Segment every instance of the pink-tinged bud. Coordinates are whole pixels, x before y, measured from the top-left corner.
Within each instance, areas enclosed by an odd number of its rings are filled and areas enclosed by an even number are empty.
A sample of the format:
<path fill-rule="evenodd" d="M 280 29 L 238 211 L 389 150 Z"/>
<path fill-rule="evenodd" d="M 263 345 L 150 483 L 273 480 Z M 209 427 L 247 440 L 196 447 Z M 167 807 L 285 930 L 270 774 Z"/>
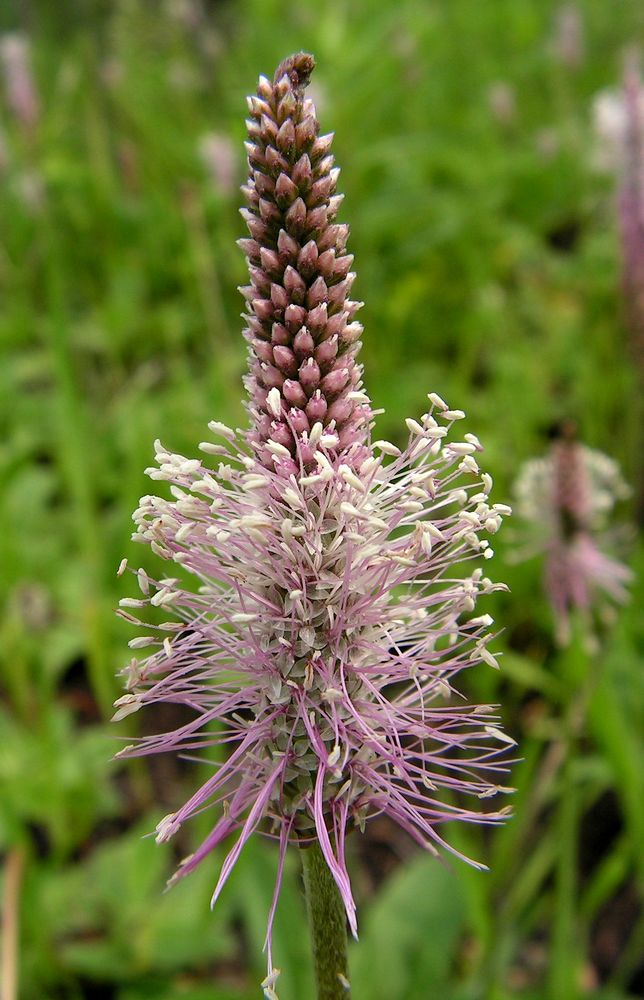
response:
<path fill-rule="evenodd" d="M 271 424 L 271 428 L 270 439 L 287 448 L 291 448 L 293 444 L 293 438 L 292 433 L 287 424 L 281 421 L 273 421 Z"/>
<path fill-rule="evenodd" d="M 321 392 L 318 388 L 306 405 L 306 412 L 307 416 L 312 423 L 321 421 L 325 418 L 328 407 L 326 399 L 322 396 Z"/>
<path fill-rule="evenodd" d="M 301 408 L 306 406 L 308 398 L 299 382 L 290 379 L 286 379 L 283 385 L 282 390 L 285 399 L 291 404 Z"/>
<path fill-rule="evenodd" d="M 290 232 L 298 233 L 302 231 L 306 220 L 306 207 L 304 201 L 298 196 L 295 201 L 290 206 L 286 212 L 285 221 Z"/>
<path fill-rule="evenodd" d="M 245 382 L 245 386 L 252 397 L 258 412 L 266 409 L 268 393 L 268 389 L 261 385 L 257 379 L 252 377 L 249 377 L 247 382 Z"/>
<path fill-rule="evenodd" d="M 291 301 L 296 304 L 303 304 L 306 292 L 306 284 L 300 275 L 291 265 L 287 265 L 283 278 L 286 291 Z"/>
<path fill-rule="evenodd" d="M 363 326 L 358 322 L 354 322 L 344 327 L 341 336 L 342 342 L 347 345 L 352 344 L 358 341 L 363 331 Z"/>
<path fill-rule="evenodd" d="M 315 335 L 317 339 L 326 326 L 328 317 L 327 302 L 322 302 L 308 312 L 307 321 L 307 325 Z"/>
<path fill-rule="evenodd" d="M 257 93 L 259 97 L 266 101 L 273 100 L 274 96 L 273 89 L 267 77 L 261 76 L 258 83 Z"/>
<path fill-rule="evenodd" d="M 260 128 L 259 137 L 268 138 L 272 143 L 276 142 L 278 127 L 272 119 L 272 112 L 270 109 L 267 113 L 262 115 L 260 121 Z"/>
<path fill-rule="evenodd" d="M 252 142 L 245 142 L 244 145 L 247 153 L 249 165 L 256 167 L 261 167 L 266 165 L 266 156 L 256 144 Z"/>
<path fill-rule="evenodd" d="M 323 302 L 326 302 L 328 294 L 328 289 L 324 279 L 320 274 L 311 285 L 306 296 L 306 305 L 309 310 L 314 308 Z"/>
<path fill-rule="evenodd" d="M 301 434 L 310 430 L 310 425 L 309 420 L 305 412 L 298 408 L 291 408 L 289 411 L 289 418 L 291 426 L 296 433 Z"/>
<path fill-rule="evenodd" d="M 335 253 L 334 249 L 329 249 L 324 251 L 319 255 L 318 262 L 318 269 L 326 280 L 331 277 L 333 273 L 333 269 L 335 261 Z"/>
<path fill-rule="evenodd" d="M 290 117 L 297 111 L 297 100 L 292 90 L 289 90 L 281 99 L 278 106 L 276 118 L 278 123 L 282 124 L 286 118 Z"/>
<path fill-rule="evenodd" d="M 294 166 L 292 176 L 294 184 L 301 190 L 307 190 L 312 182 L 312 177 L 311 162 L 308 155 L 305 153 L 299 159 Z"/>
<path fill-rule="evenodd" d="M 259 209 L 260 217 L 266 222 L 274 222 L 280 219 L 279 207 L 267 198 L 259 198 Z"/>
<path fill-rule="evenodd" d="M 284 379 L 284 375 L 279 369 L 268 363 L 261 363 L 261 378 L 265 387 L 269 389 L 274 387 L 279 388 L 283 385 Z"/>
<path fill-rule="evenodd" d="M 334 398 L 349 383 L 350 373 L 346 367 L 333 370 L 323 377 L 320 386 L 322 393 L 328 398 Z"/>
<path fill-rule="evenodd" d="M 334 263 L 332 273 L 334 279 L 340 279 L 345 277 L 349 272 L 354 260 L 354 256 L 351 254 L 348 255 L 337 257 Z"/>
<path fill-rule="evenodd" d="M 280 172 L 287 171 L 289 166 L 288 161 L 278 152 L 276 148 L 269 146 L 266 151 L 265 158 L 266 165 L 273 175 L 276 175 Z"/>
<path fill-rule="evenodd" d="M 322 158 L 317 166 L 316 174 L 322 174 L 328 172 L 330 172 L 333 167 L 334 161 L 334 157 L 331 155 L 327 155 Z"/>
<path fill-rule="evenodd" d="M 251 302 L 251 306 L 255 314 L 260 321 L 270 320 L 273 316 L 276 309 L 270 299 L 254 298 Z"/>
<path fill-rule="evenodd" d="M 351 272 L 344 280 L 333 286 L 329 289 L 328 296 L 328 302 L 330 306 L 337 308 L 343 303 L 350 291 L 355 277 Z"/>
<path fill-rule="evenodd" d="M 264 325 L 255 315 L 247 315 L 246 317 L 248 328 L 253 334 L 261 339 L 266 339 L 267 333 Z"/>
<path fill-rule="evenodd" d="M 273 349 L 271 345 L 268 341 L 263 341 L 255 337 L 251 342 L 251 345 L 255 353 L 260 360 L 270 364 L 273 360 Z"/>
<path fill-rule="evenodd" d="M 260 209 L 260 200 L 261 196 L 254 183 L 242 186 L 241 190 L 253 208 Z"/>
<path fill-rule="evenodd" d="M 317 268 L 318 252 L 318 248 L 314 240 L 309 240 L 302 248 L 298 254 L 297 263 L 297 267 L 300 273 L 307 279 L 311 277 L 315 272 Z"/>
<path fill-rule="evenodd" d="M 296 358 L 292 350 L 284 346 L 276 346 L 273 350 L 273 358 L 278 368 L 287 376 L 294 376 L 298 370 L 298 366 Z"/>
<path fill-rule="evenodd" d="M 274 466 L 276 474 L 281 480 L 286 481 L 293 476 L 299 474 L 301 466 L 292 459 L 283 457 L 278 460 L 274 460 Z"/>
<path fill-rule="evenodd" d="M 273 194 L 275 190 L 275 182 L 269 175 L 265 174 L 257 173 L 254 179 L 254 183 L 257 191 L 260 196 L 268 194 Z"/>
<path fill-rule="evenodd" d="M 302 327 L 296 335 L 293 341 L 293 348 L 297 355 L 306 358 L 310 357 L 313 353 L 315 345 L 312 336 L 306 327 Z"/>
<path fill-rule="evenodd" d="M 328 318 L 325 328 L 325 334 L 323 339 L 327 339 L 342 332 L 345 328 L 346 322 L 346 318 L 344 312 L 339 312 Z"/>
<path fill-rule="evenodd" d="M 341 253 L 345 248 L 349 233 L 348 225 L 333 224 L 328 226 L 325 231 L 318 239 L 317 243 L 320 250 L 335 249 L 336 253 Z"/>
<path fill-rule="evenodd" d="M 289 297 L 287 291 L 283 286 L 273 283 L 270 290 L 271 301 L 276 311 L 279 312 L 285 310 L 289 304 Z"/>
<path fill-rule="evenodd" d="M 336 334 L 331 339 L 324 341 L 315 349 L 314 356 L 318 364 L 323 367 L 331 362 L 336 358 L 338 350 L 338 338 Z"/>
<path fill-rule="evenodd" d="M 329 211 L 325 205 L 311 209 L 307 214 L 306 219 L 306 229 L 309 234 L 320 232 L 326 224 Z"/>
<path fill-rule="evenodd" d="M 295 144 L 295 128 L 292 119 L 288 118 L 283 123 L 277 132 L 276 141 L 278 148 L 289 157 L 292 152 Z"/>
<path fill-rule="evenodd" d="M 255 240 L 248 238 L 240 238 L 237 242 L 237 244 L 248 259 L 250 261 L 259 261 L 260 257 L 260 246 Z"/>
<path fill-rule="evenodd" d="M 327 155 L 331 147 L 335 133 L 331 132 L 317 137 L 312 145 L 311 152 L 312 156 L 322 158 Z"/>
<path fill-rule="evenodd" d="M 252 237 L 260 243 L 263 243 L 268 238 L 270 231 L 269 225 L 260 218 L 249 217 L 245 217 L 247 227 Z"/>
<path fill-rule="evenodd" d="M 312 207 L 317 206 L 320 202 L 328 199 L 335 190 L 336 182 L 335 178 L 329 174 L 314 182 L 306 196 L 306 202 L 307 206 Z"/>
<path fill-rule="evenodd" d="M 305 323 L 307 315 L 307 311 L 304 307 L 293 304 L 290 304 L 285 311 L 284 316 L 285 321 L 292 330 L 297 330 Z"/>
<path fill-rule="evenodd" d="M 306 118 L 296 126 L 295 135 L 295 143 L 298 150 L 303 150 L 315 137 L 317 129 L 317 121 L 311 116 Z"/>
<path fill-rule="evenodd" d="M 315 449 L 310 445 L 306 439 L 303 439 L 300 444 L 300 457 L 303 463 L 307 466 L 313 465 L 315 458 Z"/>
<path fill-rule="evenodd" d="M 262 439 L 267 439 L 270 437 L 272 420 L 268 413 L 263 412 L 258 415 L 256 428 Z"/>
<path fill-rule="evenodd" d="M 297 258 L 297 256 L 300 251 L 300 245 L 294 238 L 283 229 L 281 229 L 278 236 L 277 245 L 279 252 L 285 259 L 290 260 Z"/>
<path fill-rule="evenodd" d="M 270 278 L 265 269 L 253 266 L 249 266 L 249 273 L 251 277 L 253 285 L 259 295 L 266 297 L 270 294 L 271 282 Z"/>
<path fill-rule="evenodd" d="M 351 416 L 354 406 L 351 400 L 341 397 L 333 402 L 328 408 L 326 416 L 327 422 L 334 421 L 337 428 L 341 428 L 346 421 Z"/>
<path fill-rule="evenodd" d="M 277 346 L 284 346 L 289 344 L 292 338 L 290 333 L 284 325 L 276 322 L 272 324 L 271 331 L 271 339 L 273 344 Z"/>
<path fill-rule="evenodd" d="M 320 380 L 320 368 L 311 356 L 301 365 L 299 373 L 299 380 L 306 393 L 310 395 L 319 384 Z"/>

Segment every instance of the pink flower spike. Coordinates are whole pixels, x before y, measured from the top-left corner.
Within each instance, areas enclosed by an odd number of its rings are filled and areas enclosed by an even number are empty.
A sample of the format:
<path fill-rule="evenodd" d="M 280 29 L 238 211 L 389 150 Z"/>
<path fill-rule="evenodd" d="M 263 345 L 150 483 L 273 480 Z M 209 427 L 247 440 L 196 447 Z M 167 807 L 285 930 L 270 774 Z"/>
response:
<path fill-rule="evenodd" d="M 120 615 L 139 628 L 126 669 L 127 693 L 117 706 L 117 719 L 154 704 L 181 704 L 193 717 L 173 731 L 140 737 L 119 756 L 220 750 L 213 772 L 185 804 L 159 824 L 159 840 L 166 840 L 194 815 L 207 810 L 214 816 L 212 829 L 170 882 L 190 873 L 227 835 L 237 833 L 214 888 L 214 904 L 250 836 L 256 831 L 279 841 L 277 877 L 268 920 L 266 997 L 276 996 L 271 939 L 287 845 L 318 845 L 340 894 L 351 931 L 357 935 L 357 913 L 346 861 L 346 835 L 385 811 L 426 850 L 450 849 L 436 829 L 447 821 L 498 823 L 508 810 L 480 811 L 480 801 L 509 792 L 499 777 L 508 770 L 507 744 L 487 706 L 469 706 L 457 692 L 458 673 L 473 667 L 498 667 L 491 617 L 476 613 L 478 599 L 499 589 L 483 572 L 492 539 L 510 508 L 490 502 L 491 478 L 479 470 L 480 444 L 472 433 L 458 433 L 463 414 L 432 392 L 426 412 L 406 422 L 398 445 L 372 438 L 374 416 L 357 359 L 362 328 L 354 319 L 359 303 L 350 299 L 352 256 L 346 252 L 349 227 L 336 221 L 339 206 L 330 135 L 320 135 L 314 104 L 304 94 L 314 59 L 302 53 L 284 61 L 271 82 L 261 77 L 256 96 L 250 97 L 246 222 L 251 236 L 241 242 L 249 263 L 250 285 L 244 289 L 250 370 L 247 377 L 249 429 L 236 431 L 214 420 L 208 425 L 216 441 L 200 443 L 201 459 L 191 459 L 155 442 L 156 464 L 146 471 L 170 496 L 145 495 L 133 516 L 136 542 L 147 545 L 168 567 L 160 580 L 132 568 L 137 598 L 127 598 Z M 162 624 L 144 624 L 147 607 L 164 610 Z"/>
<path fill-rule="evenodd" d="M 544 586 L 555 617 L 557 642 L 564 646 L 571 638 L 571 614 L 576 611 L 583 620 L 589 645 L 595 642 L 593 613 L 604 608 L 603 593 L 619 604 L 627 600 L 627 585 L 633 577 L 630 569 L 602 551 L 611 541 L 606 524 L 613 507 L 630 492 L 615 462 L 608 457 L 577 442 L 569 429 L 562 439 L 555 441 L 546 456 L 526 462 L 515 485 L 517 514 L 531 526 L 530 551 L 545 553 Z"/>

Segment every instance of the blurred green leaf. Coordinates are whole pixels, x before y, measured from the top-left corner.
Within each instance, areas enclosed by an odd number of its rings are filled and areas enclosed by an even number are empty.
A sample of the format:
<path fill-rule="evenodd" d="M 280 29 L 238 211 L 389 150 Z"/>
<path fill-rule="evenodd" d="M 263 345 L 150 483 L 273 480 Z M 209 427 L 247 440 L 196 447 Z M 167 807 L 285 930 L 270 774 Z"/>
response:
<path fill-rule="evenodd" d="M 352 949 L 351 966 L 357 1000 L 421 1000 L 437 990 L 442 996 L 455 961 L 460 934 L 465 917 L 464 900 L 457 877 L 432 857 L 421 855 L 406 865 L 384 884 L 364 920 L 359 943 Z"/>

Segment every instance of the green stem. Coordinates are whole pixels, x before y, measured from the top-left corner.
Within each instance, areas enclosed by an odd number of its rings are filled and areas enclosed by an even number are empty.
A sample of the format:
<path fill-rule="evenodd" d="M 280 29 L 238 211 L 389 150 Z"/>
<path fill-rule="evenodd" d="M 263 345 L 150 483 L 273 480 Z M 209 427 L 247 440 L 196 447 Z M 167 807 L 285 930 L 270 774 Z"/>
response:
<path fill-rule="evenodd" d="M 347 1000 L 350 996 L 348 981 L 347 938 L 345 909 L 338 889 L 318 844 L 314 844 L 302 850 L 303 871 L 305 894 L 312 944 L 317 990 L 317 1000 Z"/>

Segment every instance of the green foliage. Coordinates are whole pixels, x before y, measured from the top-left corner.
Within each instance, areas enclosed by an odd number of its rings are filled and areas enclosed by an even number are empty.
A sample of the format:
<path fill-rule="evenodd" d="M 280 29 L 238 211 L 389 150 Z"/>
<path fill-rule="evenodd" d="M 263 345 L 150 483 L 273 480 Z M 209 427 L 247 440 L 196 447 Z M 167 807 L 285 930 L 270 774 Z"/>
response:
<path fill-rule="evenodd" d="M 456 964 L 457 949 L 465 922 L 465 901 L 456 875 L 429 857 L 419 857 L 399 870 L 383 888 L 366 916 L 364 929 L 352 956 L 352 977 L 355 983 L 357 1000 L 424 1000 L 430 992 L 444 997 L 450 995 L 449 981 Z"/>
<path fill-rule="evenodd" d="M 250 1000 L 263 974 L 262 948 L 276 865 L 274 843 L 250 843 L 213 914 L 208 905 L 222 851 L 166 896 L 161 891 L 176 862 L 198 844 L 198 830 L 188 831 L 177 855 L 144 836 L 195 787 L 194 765 L 110 765 L 117 740 L 106 725 L 130 631 L 112 612 L 129 585 L 114 574 L 123 554 L 136 565 L 151 558 L 128 541 L 130 513 L 143 492 L 155 436 L 191 455 L 209 418 L 243 424 L 239 285 L 244 279 L 236 185 L 243 179 L 243 97 L 289 50 L 312 49 L 318 60 L 314 90 L 322 121 L 334 130 L 366 331 L 363 356 L 370 395 L 385 410 L 377 435 L 399 440 L 403 418 L 422 411 L 428 389 L 465 409 L 496 481 L 496 500 L 506 500 L 520 462 L 544 450 L 548 428 L 563 417 L 575 419 L 585 442 L 614 456 L 634 482 L 642 464 L 636 382 L 621 314 L 612 177 L 597 170 L 590 111 L 595 93 L 618 83 L 623 49 L 644 36 L 639 0 L 579 2 L 584 49 L 576 66 L 560 61 L 552 44 L 557 0 L 424 0 L 278 3 L 274 0 L 118 0 L 8 1 L 0 5 L 0 32 L 27 32 L 41 110 L 35 126 L 20 125 L 0 80 L 0 430 L 0 656 L 0 843 L 8 885 L 12 859 L 25 856 L 24 872 L 10 906 L 19 917 L 21 1000 L 99 997 L 132 1000 Z M 361 940 L 351 951 L 355 1000 L 575 1000 L 624 1000 L 641 987 L 644 697 L 641 540 L 629 546 L 638 582 L 594 661 L 579 642 L 566 655 L 555 649 L 537 560 L 513 564 L 516 527 L 500 539 L 492 574 L 512 585 L 487 606 L 502 627 L 502 672 L 482 671 L 462 681 L 468 697 L 501 702 L 504 722 L 519 744 L 513 821 L 489 834 L 463 828 L 447 831 L 455 847 L 490 864 L 489 874 L 409 854 L 409 845 L 390 830 L 385 850 L 389 875 L 367 876 L 384 858 L 373 833 L 352 839 L 351 869 L 359 894 Z M 276 920 L 274 948 L 282 1000 L 313 996 L 296 852 L 291 852 Z M 199 153 L 201 137 L 213 131 L 232 141 L 233 184 L 213 179 Z M 507 86 L 515 107 L 506 119 L 491 110 L 491 87 Z M 570 739 L 565 728 L 579 698 L 587 699 L 583 730 Z M 131 719 L 117 733 L 132 734 Z"/>

